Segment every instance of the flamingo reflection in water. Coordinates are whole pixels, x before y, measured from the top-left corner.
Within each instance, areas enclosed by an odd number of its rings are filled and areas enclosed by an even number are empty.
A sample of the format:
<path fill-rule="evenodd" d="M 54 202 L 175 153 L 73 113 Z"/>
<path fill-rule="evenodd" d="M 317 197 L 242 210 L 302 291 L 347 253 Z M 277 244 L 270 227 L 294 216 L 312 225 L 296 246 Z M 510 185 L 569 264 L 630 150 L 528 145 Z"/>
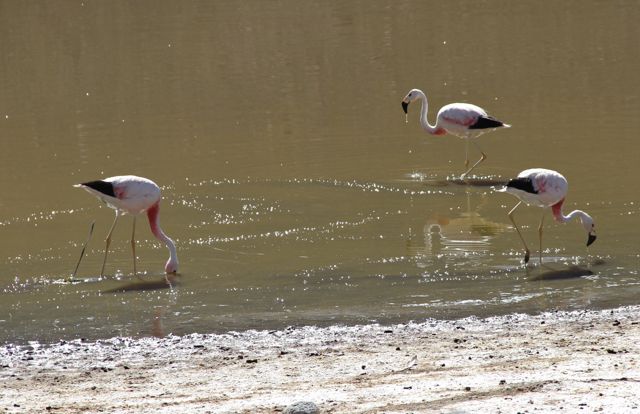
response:
<path fill-rule="evenodd" d="M 417 258 L 423 258 L 432 260 L 439 257 L 460 259 L 467 256 L 471 253 L 475 257 L 479 255 L 488 255 L 491 248 L 492 241 L 496 236 L 509 230 L 509 225 L 502 223 L 493 222 L 481 216 L 480 209 L 488 202 L 485 194 L 480 195 L 481 203 L 473 209 L 471 205 L 471 191 L 466 191 L 467 210 L 456 216 L 452 216 L 436 213 L 429 217 L 423 227 L 424 245 L 416 243 L 411 239 L 407 240 L 407 247 L 409 254 Z M 422 267 L 426 267 L 427 263 L 418 263 Z"/>

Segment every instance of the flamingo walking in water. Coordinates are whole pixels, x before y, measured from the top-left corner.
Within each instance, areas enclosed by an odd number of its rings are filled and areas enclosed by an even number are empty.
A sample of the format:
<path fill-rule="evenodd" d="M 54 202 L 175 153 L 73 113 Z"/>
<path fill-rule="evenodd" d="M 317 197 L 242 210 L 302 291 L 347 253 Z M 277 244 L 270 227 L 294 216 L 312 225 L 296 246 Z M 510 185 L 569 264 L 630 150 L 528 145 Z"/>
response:
<path fill-rule="evenodd" d="M 167 274 L 176 273 L 178 269 L 178 261 L 175 243 L 161 229 L 159 223 L 159 212 L 161 192 L 157 184 L 146 178 L 130 175 L 125 176 L 116 176 L 75 185 L 74 187 L 80 187 L 96 197 L 115 210 L 115 218 L 107 236 L 104 258 L 100 276 L 103 276 L 112 233 L 121 214 L 131 214 L 133 218 L 133 228 L 131 242 L 133 257 L 134 276 L 137 275 L 135 245 L 135 230 L 136 216 L 141 213 L 146 212 L 153 235 L 165 244 L 169 250 L 170 256 L 164 268 Z"/>
<path fill-rule="evenodd" d="M 596 239 L 594 219 L 586 213 L 580 210 L 575 210 L 565 216 L 561 210 L 568 190 L 568 183 L 564 176 L 553 170 L 538 168 L 523 170 L 516 178 L 510 180 L 505 187 L 499 190 L 514 195 L 520 200 L 508 214 L 525 248 L 524 263 L 529 261 L 530 252 L 513 218 L 513 213 L 522 202 L 543 208 L 551 207 L 555 220 L 561 223 L 566 223 L 577 216 L 588 235 L 586 246 L 591 245 Z M 546 209 L 543 213 L 538 230 L 539 235 L 540 265 L 542 262 L 542 237 L 544 216 Z"/>
<path fill-rule="evenodd" d="M 486 154 L 481 149 L 474 139 L 485 133 L 502 127 L 507 128 L 511 126 L 488 115 L 485 110 L 475 105 L 466 103 L 453 103 L 443 106 L 438 112 L 435 126 L 430 125 L 427 118 L 428 110 L 428 101 L 424 92 L 418 89 L 413 89 L 402 99 L 402 107 L 406 115 L 408 111 L 408 105 L 415 100 L 420 100 L 422 103 L 420 119 L 420 123 L 424 130 L 430 134 L 435 135 L 444 135 L 448 133 L 455 136 L 466 139 L 466 155 L 465 168 L 468 168 L 462 175 L 460 179 L 463 179 L 482 162 L 487 158 Z M 469 169 L 469 157 L 468 144 L 470 140 L 473 143 L 481 154 L 481 158 Z"/>

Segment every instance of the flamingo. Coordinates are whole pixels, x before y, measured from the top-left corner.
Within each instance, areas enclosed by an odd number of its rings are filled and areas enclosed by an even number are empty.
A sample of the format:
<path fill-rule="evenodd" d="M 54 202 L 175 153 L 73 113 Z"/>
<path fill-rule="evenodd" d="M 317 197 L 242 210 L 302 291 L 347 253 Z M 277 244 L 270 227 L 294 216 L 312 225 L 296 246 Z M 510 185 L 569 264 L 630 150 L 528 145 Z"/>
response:
<path fill-rule="evenodd" d="M 103 276 L 112 233 L 121 214 L 131 214 L 133 218 L 133 228 L 131 240 L 133 259 L 134 275 L 137 275 L 136 266 L 135 241 L 135 232 L 136 216 L 141 213 L 146 212 L 153 235 L 165 244 L 169 250 L 170 256 L 165 265 L 165 272 L 169 274 L 176 273 L 178 269 L 178 261 L 175 243 L 161 229 L 159 223 L 159 211 L 161 195 L 160 189 L 157 184 L 146 178 L 130 175 L 116 176 L 75 185 L 73 186 L 82 188 L 102 201 L 115 211 L 115 218 L 106 239 L 105 253 L 100 277 Z"/>
<path fill-rule="evenodd" d="M 424 92 L 418 89 L 413 89 L 402 99 L 402 107 L 406 115 L 408 111 L 408 105 L 415 100 L 421 100 L 422 104 L 421 108 L 420 123 L 424 130 L 430 134 L 435 135 L 444 135 L 448 133 L 455 136 L 466 139 L 466 155 L 465 168 L 468 168 L 469 163 L 468 144 L 470 140 L 476 147 L 481 154 L 481 158 L 461 175 L 461 180 L 487 158 L 485 154 L 473 138 L 476 138 L 485 133 L 502 127 L 507 128 L 511 126 L 488 115 L 485 110 L 475 105 L 466 103 L 453 103 L 443 106 L 438 112 L 435 126 L 430 125 L 427 119 L 428 107 L 428 101 Z"/>
<path fill-rule="evenodd" d="M 540 168 L 533 168 L 525 170 L 518 174 L 517 178 L 511 179 L 500 191 L 509 193 L 515 196 L 520 200 L 510 211 L 508 215 L 516 230 L 525 248 L 524 263 L 529 261 L 530 252 L 513 218 L 513 212 L 523 203 L 544 208 L 550 207 L 556 222 L 565 223 L 576 217 L 580 219 L 581 223 L 588 235 L 586 246 L 591 245 L 596 239 L 595 226 L 593 218 L 582 210 L 575 210 L 565 216 L 561 210 L 568 190 L 568 183 L 565 177 L 556 171 Z M 542 236 L 545 210 L 544 209 L 538 230 L 540 254 L 540 264 L 542 264 Z"/>

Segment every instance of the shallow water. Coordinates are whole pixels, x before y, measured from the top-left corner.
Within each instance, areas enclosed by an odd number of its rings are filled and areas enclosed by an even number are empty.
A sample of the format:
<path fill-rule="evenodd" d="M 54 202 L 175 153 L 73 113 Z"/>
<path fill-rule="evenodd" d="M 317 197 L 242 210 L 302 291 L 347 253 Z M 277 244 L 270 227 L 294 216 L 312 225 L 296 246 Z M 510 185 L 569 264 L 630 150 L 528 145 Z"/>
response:
<path fill-rule="evenodd" d="M 638 241 L 639 187 L 633 171 L 639 158 L 640 90 L 637 75 L 640 6 L 632 3 L 489 2 L 470 11 L 466 2 L 253 2 L 19 3 L 5 4 L 0 14 L 2 51 L 0 109 L 3 138 L 0 213 L 0 342 L 177 334 L 292 325 L 398 321 L 636 304 L 640 287 Z M 129 240 L 132 220 L 124 217 L 116 228 L 107 270 L 111 279 L 98 279 L 105 237 L 114 213 L 71 184 L 119 174 L 135 174 L 151 178 L 163 187 L 162 226 L 178 244 L 181 272 L 168 287 L 161 272 L 168 253 L 139 220 L 138 266 L 143 280 L 133 277 Z M 577 223 L 559 225 L 546 218 L 543 268 L 538 267 L 537 230 L 541 210 L 522 206 L 515 214 L 533 254 L 529 267 L 522 266 L 522 246 L 506 215 L 517 200 L 482 183 L 494 184 L 535 165 L 561 171 L 571 183 L 566 208 L 583 208 L 597 220 L 598 240 L 587 251 L 585 234 Z M 467 186 L 447 179 L 463 172 L 464 142 L 452 137 L 427 137 L 418 124 L 418 104 L 410 105 L 407 125 L 399 101 L 412 86 L 428 91 L 431 122 L 438 107 L 454 101 L 474 102 L 514 127 L 481 136 L 478 142 L 489 157 L 476 172 L 484 178 Z M 75 281 L 69 278 L 93 220 L 96 228 Z"/>

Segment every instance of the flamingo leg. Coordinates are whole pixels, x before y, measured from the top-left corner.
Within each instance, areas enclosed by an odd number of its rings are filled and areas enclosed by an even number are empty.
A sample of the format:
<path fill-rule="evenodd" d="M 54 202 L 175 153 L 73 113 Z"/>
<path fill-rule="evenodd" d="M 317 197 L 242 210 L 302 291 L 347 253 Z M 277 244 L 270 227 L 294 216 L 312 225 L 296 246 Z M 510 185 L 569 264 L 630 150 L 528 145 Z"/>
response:
<path fill-rule="evenodd" d="M 520 200 L 508 214 L 509 217 L 514 226 L 525 248 L 525 255 L 524 260 L 525 264 L 529 262 L 530 252 L 523 237 L 522 236 L 520 231 L 514 220 L 513 215 L 514 211 L 523 203 Z"/>
<path fill-rule="evenodd" d="M 543 224 L 545 215 L 545 211 L 543 209 L 543 211 L 540 223 L 538 230 L 539 234 L 539 260 L 541 266 L 542 264 L 542 242 Z"/>
<path fill-rule="evenodd" d="M 109 247 L 111 242 L 111 236 L 114 229 L 117 223 L 118 219 L 120 215 L 120 211 L 116 209 L 115 217 L 114 221 L 108 234 L 106 240 L 105 253 L 101 271 L 100 276 L 102 278 L 104 274 L 104 271 L 106 263 L 108 252 Z"/>
<path fill-rule="evenodd" d="M 468 169 L 469 163 L 469 138 L 465 139 L 465 170 Z M 464 173 L 463 176 L 464 178 Z"/>
<path fill-rule="evenodd" d="M 138 277 L 136 265 L 137 259 L 135 249 L 136 246 L 135 237 L 136 216 L 134 215 L 133 215 L 133 227 L 131 240 L 131 244 L 133 256 L 133 268 L 134 276 Z"/>
<path fill-rule="evenodd" d="M 87 239 L 84 244 L 78 261 L 74 271 L 71 277 L 71 279 L 75 279 L 79 266 L 83 258 L 86 248 L 94 230 L 95 220 L 91 225 L 89 233 Z"/>
<path fill-rule="evenodd" d="M 481 158 L 470 168 L 464 173 L 462 174 L 461 179 L 463 179 L 474 169 L 488 157 L 486 155 L 475 141 L 473 141 L 474 146 L 476 147 L 481 154 Z M 468 161 L 468 155 L 467 157 L 467 163 Z M 467 138 L 467 142 L 469 141 Z"/>

